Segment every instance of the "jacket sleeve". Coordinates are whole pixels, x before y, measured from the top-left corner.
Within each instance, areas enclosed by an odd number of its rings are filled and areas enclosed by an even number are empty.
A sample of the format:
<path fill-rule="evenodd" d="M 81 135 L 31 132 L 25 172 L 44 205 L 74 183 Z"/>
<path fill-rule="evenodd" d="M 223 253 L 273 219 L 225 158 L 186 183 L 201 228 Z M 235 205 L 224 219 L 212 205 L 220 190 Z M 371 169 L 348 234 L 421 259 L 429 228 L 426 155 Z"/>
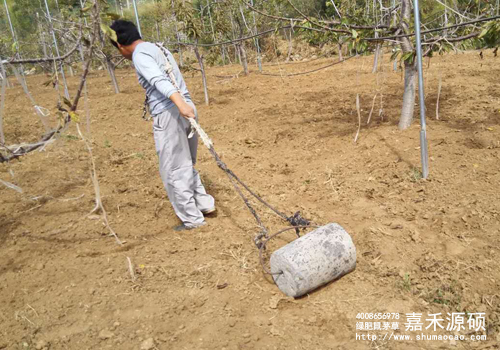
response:
<path fill-rule="evenodd" d="M 147 80 L 149 84 L 153 86 L 161 93 L 168 98 L 178 90 L 173 86 L 173 85 L 167 78 L 164 72 L 160 68 L 158 64 L 154 58 L 148 54 L 143 52 L 139 52 L 134 58 L 133 62 L 136 69 L 139 74 Z"/>

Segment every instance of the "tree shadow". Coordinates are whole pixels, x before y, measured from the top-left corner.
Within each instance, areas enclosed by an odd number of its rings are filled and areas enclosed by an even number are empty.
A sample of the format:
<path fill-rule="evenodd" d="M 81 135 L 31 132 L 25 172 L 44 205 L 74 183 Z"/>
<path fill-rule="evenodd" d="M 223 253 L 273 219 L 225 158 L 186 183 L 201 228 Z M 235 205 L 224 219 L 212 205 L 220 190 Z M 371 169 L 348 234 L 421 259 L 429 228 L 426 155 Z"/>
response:
<path fill-rule="evenodd" d="M 415 164 L 412 163 L 409 159 L 405 158 L 397 148 L 392 145 L 388 143 L 387 138 L 386 138 L 381 135 L 376 131 L 374 131 L 374 132 L 388 149 L 395 155 L 398 157 L 398 161 L 401 161 L 407 164 L 411 169 L 416 168 Z"/>

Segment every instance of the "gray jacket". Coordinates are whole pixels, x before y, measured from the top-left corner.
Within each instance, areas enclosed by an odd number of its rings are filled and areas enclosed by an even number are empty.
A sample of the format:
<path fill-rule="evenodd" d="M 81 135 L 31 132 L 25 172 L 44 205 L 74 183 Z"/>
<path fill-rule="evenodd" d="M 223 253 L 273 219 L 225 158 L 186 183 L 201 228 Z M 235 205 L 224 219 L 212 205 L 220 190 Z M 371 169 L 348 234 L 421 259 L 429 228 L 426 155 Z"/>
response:
<path fill-rule="evenodd" d="M 173 102 L 170 100 L 170 96 L 177 91 L 166 75 L 165 70 L 165 57 L 160 48 L 154 44 L 147 42 L 143 42 L 136 46 L 132 58 L 138 77 L 140 85 L 145 89 L 149 104 L 149 108 L 151 115 L 157 115 L 169 108 L 173 106 Z M 187 87 L 177 64 L 173 56 L 170 51 L 166 50 L 168 60 L 173 67 L 173 71 L 178 85 L 180 89 L 180 93 L 189 101 L 191 100 Z"/>

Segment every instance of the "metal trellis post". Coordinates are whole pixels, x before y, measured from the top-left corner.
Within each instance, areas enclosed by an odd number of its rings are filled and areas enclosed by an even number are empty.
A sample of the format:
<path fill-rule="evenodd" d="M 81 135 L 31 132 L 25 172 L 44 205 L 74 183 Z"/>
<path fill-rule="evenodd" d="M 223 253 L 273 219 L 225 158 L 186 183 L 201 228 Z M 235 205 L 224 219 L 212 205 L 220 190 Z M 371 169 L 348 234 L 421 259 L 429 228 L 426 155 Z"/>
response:
<path fill-rule="evenodd" d="M 9 8 L 7 4 L 6 0 L 4 0 L 4 4 L 6 9 L 6 12 L 10 28 L 12 37 L 16 50 L 16 56 L 19 60 L 21 58 L 19 45 L 16 34 L 15 33 L 13 25 L 11 20 Z M 26 83 L 24 72 L 24 68 L 22 64 L 21 67 L 21 74 L 22 78 Z M 7 75 L 4 76 L 7 77 Z"/>
<path fill-rule="evenodd" d="M 261 53 L 259 41 L 258 36 L 255 40 L 257 51 L 257 60 L 259 71 L 262 72 L 262 68 Z M 252 11 L 254 26 L 254 30 L 256 35 L 258 32 L 257 28 L 255 11 Z M 250 3 L 253 8 L 254 4 L 253 0 L 250 0 Z"/>
<path fill-rule="evenodd" d="M 6 12 L 8 20 L 10 27 L 11 32 L 14 43 L 17 45 L 17 40 L 13 26 L 10 15 L 10 13 L 6 0 L 4 0 L 4 4 L 6 9 Z"/>
<path fill-rule="evenodd" d="M 84 0 L 80 0 L 81 9 L 83 10 L 84 8 Z M 87 20 L 84 16 L 84 21 L 85 25 L 88 25 Z"/>
<path fill-rule="evenodd" d="M 136 2 L 136 0 L 132 0 L 135 14 L 137 26 L 140 36 L 142 37 L 141 27 L 140 24 L 138 12 Z"/>
<path fill-rule="evenodd" d="M 0 144 L 5 144 L 5 137 L 3 129 L 3 113 L 5 102 L 5 95 L 6 91 L 5 91 L 7 84 L 7 78 L 3 63 L 1 57 L 0 59 L 0 72 L 2 76 L 1 92 L 0 101 Z"/>
<path fill-rule="evenodd" d="M 428 157 L 428 150 L 426 128 L 425 106 L 424 95 L 424 85 L 423 74 L 422 59 L 421 36 L 420 27 L 419 4 L 419 0 L 414 0 L 414 14 L 416 43 L 417 59 L 418 75 L 419 85 L 418 89 L 419 93 L 420 117 L 421 126 L 420 137 L 421 156 L 422 170 L 422 177 L 426 180 L 429 174 Z"/>
<path fill-rule="evenodd" d="M 60 55 L 56 37 L 55 34 L 54 28 L 53 28 L 51 16 L 47 1 L 48 0 L 44 0 L 46 6 L 47 14 L 53 39 L 54 44 L 57 57 L 60 57 Z M 64 89 L 65 96 L 68 100 L 70 98 L 65 75 L 63 66 L 63 62 L 61 62 L 61 64 L 60 68 L 62 79 L 63 77 Z"/>

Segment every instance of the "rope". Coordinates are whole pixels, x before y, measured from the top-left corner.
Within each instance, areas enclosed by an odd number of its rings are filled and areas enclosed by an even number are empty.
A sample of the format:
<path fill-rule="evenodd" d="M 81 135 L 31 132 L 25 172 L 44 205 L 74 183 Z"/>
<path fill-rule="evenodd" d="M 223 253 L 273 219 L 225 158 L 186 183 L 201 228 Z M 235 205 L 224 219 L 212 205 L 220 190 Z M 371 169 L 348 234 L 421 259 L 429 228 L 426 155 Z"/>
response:
<path fill-rule="evenodd" d="M 150 117 L 152 116 L 148 117 L 147 118 L 148 108 L 149 97 L 146 95 L 143 107 L 142 119 L 146 121 L 148 121 L 152 118 Z"/>
<path fill-rule="evenodd" d="M 217 153 L 212 145 L 210 145 L 209 150 L 216 162 L 219 168 L 226 173 L 236 191 L 240 196 L 255 219 L 262 231 L 255 237 L 254 242 L 259 250 L 265 249 L 265 242 L 269 240 L 268 235 L 268 231 L 262 222 L 255 210 L 251 205 L 246 196 L 242 192 L 238 184 L 244 188 L 247 192 L 277 215 L 292 225 L 293 226 L 287 229 L 295 229 L 297 236 L 300 237 L 300 228 L 309 227 L 310 223 L 309 221 L 301 216 L 299 211 L 289 217 L 277 209 L 272 206 L 249 188 L 234 172 L 230 170 Z M 198 124 L 198 128 L 201 129 L 201 128 Z"/>
<path fill-rule="evenodd" d="M 268 231 L 256 211 L 242 191 L 240 185 L 252 196 L 283 219 L 287 221 L 293 226 L 287 229 L 295 229 L 297 234 L 300 238 L 300 228 L 309 227 L 310 222 L 302 217 L 299 211 L 289 217 L 277 209 L 272 206 L 249 188 L 234 172 L 230 170 L 220 157 L 216 151 L 211 140 L 194 118 L 188 118 L 192 128 L 192 132 L 196 131 L 200 138 L 211 154 L 219 167 L 228 177 L 236 191 L 242 199 L 250 212 L 254 217 L 260 229 L 259 234 L 255 237 L 254 241 L 257 247 L 261 251 L 264 249 L 267 242 L 270 238 L 268 236 Z M 160 42 L 155 45 L 157 45 L 164 56 L 166 64 L 165 73 L 172 84 L 180 94 L 179 86 L 176 81 L 172 66 L 168 59 L 168 54 Z M 181 94 L 182 98 L 185 100 L 184 96 Z M 276 235 L 275 233 L 271 238 Z"/>

